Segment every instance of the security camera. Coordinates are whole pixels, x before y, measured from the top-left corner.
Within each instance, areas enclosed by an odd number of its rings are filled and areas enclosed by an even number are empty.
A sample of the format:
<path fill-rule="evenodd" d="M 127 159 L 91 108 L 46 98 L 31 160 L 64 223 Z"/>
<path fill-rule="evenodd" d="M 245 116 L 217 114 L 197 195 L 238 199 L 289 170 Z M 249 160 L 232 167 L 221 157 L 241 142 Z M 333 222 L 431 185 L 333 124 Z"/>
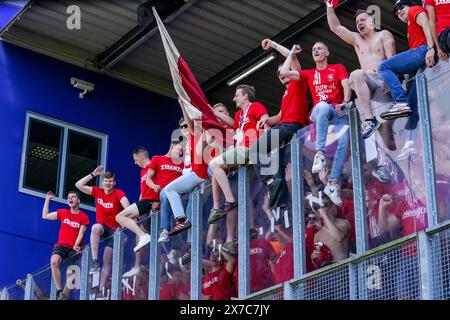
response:
<path fill-rule="evenodd" d="M 86 93 L 93 91 L 95 85 L 86 81 L 82 80 L 72 77 L 71 80 L 71 85 L 76 88 L 83 91 L 79 94 L 79 98 L 82 99 L 83 99 Z"/>

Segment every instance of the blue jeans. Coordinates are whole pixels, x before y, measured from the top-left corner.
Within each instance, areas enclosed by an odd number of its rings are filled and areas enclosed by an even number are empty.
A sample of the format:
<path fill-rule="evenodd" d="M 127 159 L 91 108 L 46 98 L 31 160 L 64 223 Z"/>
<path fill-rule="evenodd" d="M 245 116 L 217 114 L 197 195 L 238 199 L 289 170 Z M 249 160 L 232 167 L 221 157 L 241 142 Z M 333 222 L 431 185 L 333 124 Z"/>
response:
<path fill-rule="evenodd" d="M 168 202 L 173 213 L 175 218 L 181 218 L 186 216 L 185 213 L 181 198 L 181 194 L 192 191 L 196 186 L 205 180 L 199 177 L 192 171 L 191 171 L 184 174 L 170 183 L 160 192 L 161 206 L 161 215 L 164 216 L 167 209 L 167 202 Z M 165 201 L 164 210 L 162 199 L 165 197 L 169 201 Z"/>
<path fill-rule="evenodd" d="M 399 79 L 398 80 L 397 74 L 407 74 L 416 73 L 425 63 L 425 58 L 427 51 L 427 46 L 425 45 L 395 55 L 380 64 L 378 70 L 390 92 L 394 101 L 398 103 L 407 103 L 407 97 Z"/>
<path fill-rule="evenodd" d="M 332 105 L 325 102 L 320 102 L 314 107 L 310 117 L 311 121 L 315 123 L 316 131 L 316 151 L 322 150 L 320 151 L 326 152 L 326 142 L 329 123 L 334 125 L 334 132 L 337 134 L 341 134 L 341 129 L 343 133 L 338 139 L 338 143 L 333 162 L 329 180 L 331 182 L 338 182 L 345 162 L 349 146 L 349 141 L 348 114 L 346 110 L 342 117 L 337 117 L 336 111 Z"/>
<path fill-rule="evenodd" d="M 172 211 L 170 205 L 170 204 L 166 195 L 165 192 L 161 191 L 160 194 L 160 215 L 161 213 L 160 229 L 172 230 L 171 229 L 171 223 Z M 186 198 L 184 196 L 182 200 L 183 206 L 186 206 L 186 201 L 187 203 L 186 211 L 188 219 L 190 219 L 190 211 L 191 203 L 190 198 L 188 202 Z"/>

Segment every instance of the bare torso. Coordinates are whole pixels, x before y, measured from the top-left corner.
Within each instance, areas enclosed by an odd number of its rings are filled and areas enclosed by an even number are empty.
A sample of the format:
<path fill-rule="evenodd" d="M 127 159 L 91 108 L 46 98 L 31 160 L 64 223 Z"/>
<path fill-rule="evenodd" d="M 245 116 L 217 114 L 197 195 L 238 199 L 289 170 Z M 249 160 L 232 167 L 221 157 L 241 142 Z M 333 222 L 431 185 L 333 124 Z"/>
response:
<path fill-rule="evenodd" d="M 384 48 L 382 36 L 383 32 L 376 32 L 369 38 L 364 38 L 358 34 L 356 36 L 356 41 L 354 45 L 362 70 L 369 74 L 377 73 L 378 65 L 386 59 L 386 53 Z"/>
<path fill-rule="evenodd" d="M 349 235 L 347 234 L 343 240 L 339 242 L 334 239 L 328 230 L 326 224 L 314 235 L 314 243 L 320 242 L 325 243 L 330 249 L 333 255 L 333 260 L 334 262 L 342 260 L 348 258 L 348 249 Z M 336 219 L 336 224 L 339 229 L 345 230 L 346 226 L 345 225 L 347 222 L 341 219 Z"/>

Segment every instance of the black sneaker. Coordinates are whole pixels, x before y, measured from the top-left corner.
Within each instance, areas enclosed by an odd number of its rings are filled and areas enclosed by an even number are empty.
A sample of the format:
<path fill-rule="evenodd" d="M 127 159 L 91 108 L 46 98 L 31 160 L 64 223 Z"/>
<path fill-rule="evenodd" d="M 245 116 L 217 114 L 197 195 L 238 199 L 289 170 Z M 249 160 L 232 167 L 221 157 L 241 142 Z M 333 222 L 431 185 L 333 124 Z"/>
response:
<path fill-rule="evenodd" d="M 269 206 L 272 207 L 274 206 L 278 198 L 278 196 L 282 187 L 283 180 L 279 178 L 273 178 L 273 180 L 270 184 L 266 185 L 268 190 L 269 196 Z"/>
<path fill-rule="evenodd" d="M 236 255 L 235 244 L 234 242 L 227 242 L 222 245 L 221 250 L 222 251 L 229 255 L 234 257 Z"/>
<path fill-rule="evenodd" d="M 234 209 L 238 206 L 237 202 L 236 201 L 234 202 L 225 202 L 225 204 L 219 209 L 211 209 L 210 215 L 208 219 L 208 224 L 217 224 L 226 214 Z"/>
<path fill-rule="evenodd" d="M 92 263 L 89 273 L 92 275 L 95 274 L 100 271 L 100 266 L 98 262 L 98 260 L 93 260 Z"/>
<path fill-rule="evenodd" d="M 175 227 L 168 233 L 169 236 L 173 236 L 190 228 L 191 228 L 191 224 L 189 220 L 185 219 L 184 221 L 177 220 L 176 223 Z"/>
<path fill-rule="evenodd" d="M 63 292 L 63 290 L 57 290 L 56 296 L 56 300 L 66 300 L 66 298 Z"/>
<path fill-rule="evenodd" d="M 181 266 L 182 265 L 188 265 L 186 264 L 190 263 L 191 259 L 191 250 L 190 248 L 179 258 Z"/>

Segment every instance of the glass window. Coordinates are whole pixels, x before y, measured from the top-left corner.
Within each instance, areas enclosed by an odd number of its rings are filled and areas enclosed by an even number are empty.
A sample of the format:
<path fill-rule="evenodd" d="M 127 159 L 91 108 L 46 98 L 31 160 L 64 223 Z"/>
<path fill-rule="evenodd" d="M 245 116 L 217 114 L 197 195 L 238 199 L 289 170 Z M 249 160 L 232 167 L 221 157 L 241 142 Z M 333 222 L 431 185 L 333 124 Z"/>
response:
<path fill-rule="evenodd" d="M 43 198 L 48 191 L 53 191 L 56 195 L 55 200 L 66 204 L 68 191 L 77 191 L 75 185 L 77 181 L 91 172 L 100 164 L 105 164 L 107 139 L 106 135 L 30 112 L 26 114 L 26 119 L 21 168 L 21 175 L 19 191 Z M 82 208 L 93 210 L 95 205 L 93 198 L 80 192 Z M 98 178 L 89 182 L 91 186 L 101 183 Z"/>

